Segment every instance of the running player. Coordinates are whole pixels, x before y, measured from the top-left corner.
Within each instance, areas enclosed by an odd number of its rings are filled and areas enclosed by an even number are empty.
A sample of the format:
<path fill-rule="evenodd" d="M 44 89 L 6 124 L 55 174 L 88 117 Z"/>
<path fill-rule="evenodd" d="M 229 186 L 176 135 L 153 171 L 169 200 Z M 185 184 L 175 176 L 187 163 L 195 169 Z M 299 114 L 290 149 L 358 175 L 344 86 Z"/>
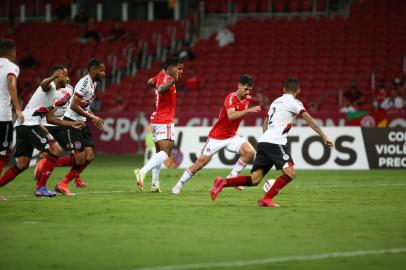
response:
<path fill-rule="evenodd" d="M 258 205 L 266 207 L 280 207 L 272 200 L 282 188 L 295 178 L 296 174 L 294 168 L 294 164 L 289 151 L 286 146 L 287 140 L 287 135 L 296 117 L 300 115 L 304 118 L 307 123 L 321 138 L 324 143 L 331 147 L 335 147 L 330 138 L 323 132 L 316 122 L 305 109 L 303 105 L 297 98 L 300 92 L 299 83 L 296 78 L 290 78 L 285 82 L 284 89 L 284 94 L 272 102 L 268 114 L 268 118 L 266 118 L 263 125 L 264 133 L 260 139 L 257 149 L 257 154 L 251 172 L 251 176 L 238 176 L 233 178 L 225 179 L 218 176 L 214 181 L 214 185 L 211 191 L 211 197 L 214 201 L 224 187 L 247 186 L 258 185 L 264 177 L 274 165 L 277 169 L 282 171 L 282 175 L 278 177 L 273 185 L 265 195 L 259 199 Z"/>
<path fill-rule="evenodd" d="M 98 129 L 103 129 L 104 124 L 104 120 L 96 115 L 90 110 L 90 106 L 95 96 L 95 90 L 97 85 L 97 81 L 101 81 L 105 76 L 105 66 L 99 59 L 91 59 L 88 64 L 88 74 L 79 80 L 74 89 L 74 93 L 64 115 L 64 120 L 69 121 L 81 121 L 85 122 L 89 118 Z M 94 144 L 92 136 L 87 125 L 84 128 L 79 130 L 69 127 L 65 129 L 68 149 L 74 153 L 74 165 L 61 181 L 56 185 L 55 190 L 66 195 L 73 195 L 71 191 L 69 190 L 68 185 L 73 179 L 80 179 L 79 176 L 82 171 L 87 167 L 94 158 L 94 154 L 93 150 Z M 82 180 L 81 183 L 76 182 L 76 186 L 85 187 L 86 185 Z"/>
<path fill-rule="evenodd" d="M 78 121 L 72 122 L 61 120 L 55 117 L 53 107 L 56 89 L 65 87 L 68 76 L 68 71 L 64 66 L 58 65 L 51 68 L 51 77 L 44 79 L 31 98 L 23 112 L 25 120 L 22 124 L 18 122 L 15 124 L 17 135 L 15 154 L 17 160 L 17 164 L 9 168 L 0 179 L 0 188 L 14 179 L 19 174 L 28 168 L 34 149 L 35 148 L 44 153 L 44 157 L 45 161 L 42 169 L 38 172 L 37 187 L 35 194 L 38 197 L 51 197 L 56 196 L 54 192 L 49 191 L 46 185 L 47 181 L 55 167 L 58 156 L 61 152 L 61 148 L 48 131 L 41 125 L 43 117 L 46 116 L 49 123 L 59 125 L 67 126 L 78 129 L 82 127 L 83 123 Z"/>
<path fill-rule="evenodd" d="M 21 124 L 25 121 L 20 106 L 17 93 L 17 78 L 19 74 L 19 67 L 13 63 L 16 59 L 16 46 L 14 41 L 5 39 L 6 40 L 0 40 L 0 176 L 4 167 L 8 162 L 10 157 L 13 133 L 12 118 L 12 112 L 11 101 L 14 106 L 18 120 Z M 0 200 L 5 200 L 5 196 L 0 196 Z"/>
<path fill-rule="evenodd" d="M 231 152 L 240 154 L 240 158 L 235 165 L 228 177 L 235 177 L 246 167 L 248 162 L 252 160 L 256 153 L 254 148 L 248 141 L 237 135 L 238 127 L 244 116 L 250 113 L 256 113 L 262 109 L 258 106 L 247 108 L 253 99 L 248 95 L 252 89 L 252 77 L 248 75 L 242 75 L 240 78 L 237 90 L 238 91 L 228 94 L 223 103 L 218 120 L 209 133 L 207 141 L 202 150 L 201 155 L 198 160 L 185 171 L 180 179 L 172 189 L 172 194 L 179 194 L 184 185 L 193 175 L 204 167 L 211 159 L 212 155 L 224 148 Z"/>
<path fill-rule="evenodd" d="M 156 94 L 155 109 L 150 118 L 153 136 L 156 148 L 156 152 L 144 166 L 143 168 L 134 170 L 138 187 L 142 192 L 143 188 L 144 178 L 151 169 L 153 173 L 151 191 L 154 192 L 160 192 L 159 179 L 159 174 L 162 163 L 168 159 L 171 154 L 174 140 L 174 120 L 176 108 L 176 88 L 175 84 L 183 74 L 183 65 L 179 58 L 174 57 L 167 60 L 167 69 L 161 71 L 154 77 L 148 80 L 148 84 L 156 87 L 155 94 Z"/>

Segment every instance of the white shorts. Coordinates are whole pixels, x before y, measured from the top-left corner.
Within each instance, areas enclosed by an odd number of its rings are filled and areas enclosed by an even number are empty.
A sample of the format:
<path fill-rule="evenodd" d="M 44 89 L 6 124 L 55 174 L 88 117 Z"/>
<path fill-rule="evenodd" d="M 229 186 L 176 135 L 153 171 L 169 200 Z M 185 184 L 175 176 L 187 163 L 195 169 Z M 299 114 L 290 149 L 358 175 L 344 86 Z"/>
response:
<path fill-rule="evenodd" d="M 242 144 L 248 141 L 246 141 L 246 140 L 241 137 L 237 135 L 236 136 L 226 139 L 222 140 L 210 138 L 208 138 L 206 143 L 203 147 L 202 151 L 201 152 L 202 155 L 210 156 L 216 153 L 220 150 L 225 147 L 227 151 L 234 153 L 239 153 Z"/>
<path fill-rule="evenodd" d="M 175 136 L 174 133 L 174 123 L 170 124 L 151 124 L 153 137 L 154 142 L 157 142 L 161 140 L 174 140 Z"/>

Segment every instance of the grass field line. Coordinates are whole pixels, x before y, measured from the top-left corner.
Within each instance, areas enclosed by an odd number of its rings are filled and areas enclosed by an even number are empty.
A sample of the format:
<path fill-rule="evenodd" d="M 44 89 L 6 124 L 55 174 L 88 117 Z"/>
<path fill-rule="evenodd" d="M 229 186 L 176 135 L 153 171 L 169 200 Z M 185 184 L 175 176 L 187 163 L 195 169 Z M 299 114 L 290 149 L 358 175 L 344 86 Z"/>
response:
<path fill-rule="evenodd" d="M 381 184 L 363 184 L 359 185 L 355 184 L 333 185 L 301 185 L 297 186 L 293 185 L 289 188 L 329 188 L 350 187 L 371 187 L 392 186 L 406 186 L 406 183 L 394 183 L 392 184 L 388 183 L 385 183 Z M 93 195 L 104 194 L 125 193 L 130 193 L 139 192 L 139 191 L 135 189 L 133 190 L 124 190 L 102 191 L 98 191 L 80 192 L 74 194 L 76 195 Z M 8 195 L 5 197 L 10 198 L 27 197 L 31 197 L 34 195 L 30 194 L 17 194 L 13 195 Z M 150 191 L 143 191 L 148 193 Z"/>
<path fill-rule="evenodd" d="M 360 250 L 345 252 L 321 253 L 322 254 L 308 255 L 289 256 L 279 257 L 274 257 L 262 259 L 253 260 L 235 261 L 224 262 L 210 263 L 190 264 L 178 265 L 160 266 L 154 267 L 134 268 L 131 270 L 178 270 L 201 269 L 222 268 L 264 265 L 288 262 L 305 261 L 326 260 L 324 259 L 336 258 L 353 257 L 373 255 L 397 254 L 406 253 L 406 248 L 390 248 L 392 249 L 368 250 Z"/>

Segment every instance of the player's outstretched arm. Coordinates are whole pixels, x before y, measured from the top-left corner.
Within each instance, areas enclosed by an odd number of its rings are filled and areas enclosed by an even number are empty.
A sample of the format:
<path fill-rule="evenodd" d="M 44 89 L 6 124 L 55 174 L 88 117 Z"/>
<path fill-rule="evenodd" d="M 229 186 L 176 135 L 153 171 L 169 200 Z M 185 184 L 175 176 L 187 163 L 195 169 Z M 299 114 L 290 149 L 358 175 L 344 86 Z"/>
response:
<path fill-rule="evenodd" d="M 227 115 L 230 120 L 235 120 L 239 118 L 243 117 L 248 114 L 251 113 L 255 113 L 261 111 L 261 107 L 259 106 L 256 106 L 252 107 L 242 111 L 235 111 L 235 108 L 231 108 L 227 109 Z"/>
<path fill-rule="evenodd" d="M 308 112 L 304 112 L 302 115 L 302 116 L 310 127 L 318 134 L 319 134 L 325 144 L 331 147 L 334 147 L 334 144 L 330 138 L 325 134 L 317 123 L 314 119 Z"/>
<path fill-rule="evenodd" d="M 90 112 L 90 113 L 84 110 L 80 105 L 82 98 L 76 95 L 74 95 L 70 106 L 71 106 L 71 109 L 78 114 L 89 119 L 95 124 L 97 128 L 102 129 L 104 125 L 104 120 Z"/>
<path fill-rule="evenodd" d="M 9 93 L 13 104 L 15 109 L 16 114 L 18 118 L 18 120 L 21 125 L 24 121 L 24 116 L 21 110 L 21 109 L 17 93 L 17 81 L 16 77 L 12 75 L 8 75 L 7 78 L 7 84 Z"/>
<path fill-rule="evenodd" d="M 167 92 L 170 88 L 172 86 L 177 82 L 174 79 L 169 82 L 162 85 L 157 88 L 158 93 L 162 94 L 163 93 Z"/>
<path fill-rule="evenodd" d="M 62 76 L 62 71 L 58 70 L 51 76 L 47 78 L 42 81 L 41 81 L 40 85 L 41 89 L 45 92 L 49 91 L 51 88 L 50 83 L 57 78 L 61 76 Z"/>
<path fill-rule="evenodd" d="M 68 121 L 62 120 L 58 118 L 54 115 L 55 111 L 55 109 L 53 108 L 49 110 L 47 114 L 47 122 L 50 124 L 54 124 L 54 125 L 71 127 L 79 129 L 84 127 L 85 125 L 83 122 L 79 121 Z"/>
<path fill-rule="evenodd" d="M 157 85 L 153 82 L 153 78 L 151 78 L 147 80 L 147 84 L 150 86 L 155 88 L 156 86 Z"/>

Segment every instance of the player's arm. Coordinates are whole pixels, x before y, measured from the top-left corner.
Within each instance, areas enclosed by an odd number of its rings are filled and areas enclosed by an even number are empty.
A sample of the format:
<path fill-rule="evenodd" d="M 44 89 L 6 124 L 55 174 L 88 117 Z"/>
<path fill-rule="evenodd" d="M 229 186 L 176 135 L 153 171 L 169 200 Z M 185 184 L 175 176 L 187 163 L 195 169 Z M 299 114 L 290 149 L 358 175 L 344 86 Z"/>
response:
<path fill-rule="evenodd" d="M 251 113 L 255 113 L 261 111 L 261 107 L 259 106 L 256 106 L 252 107 L 242 111 L 236 111 L 235 108 L 228 108 L 227 111 L 227 115 L 230 120 L 235 120 L 239 118 L 243 117 L 248 114 Z"/>
<path fill-rule="evenodd" d="M 9 93 L 13 104 L 15 109 L 16 114 L 18 119 L 17 120 L 21 125 L 24 121 L 24 116 L 21 110 L 21 108 L 19 102 L 17 91 L 17 80 L 15 75 L 11 74 L 10 73 L 7 77 L 7 84 Z"/>
<path fill-rule="evenodd" d="M 50 85 L 53 80 L 54 80 L 58 77 L 57 74 L 58 70 L 55 74 L 50 77 L 47 78 L 41 81 L 40 85 L 41 89 L 45 92 L 47 92 L 51 89 L 51 85 Z"/>
<path fill-rule="evenodd" d="M 263 131 L 263 133 L 265 133 L 268 128 L 268 120 L 269 122 L 268 117 L 266 117 L 266 119 L 265 117 L 262 125 Z"/>
<path fill-rule="evenodd" d="M 80 96 L 76 95 L 74 95 L 70 106 L 71 106 L 71 109 L 78 114 L 89 119 L 95 124 L 97 128 L 102 129 L 104 125 L 104 120 L 90 112 L 85 111 L 80 105 L 82 99 Z"/>
<path fill-rule="evenodd" d="M 156 87 L 156 83 L 155 85 L 153 78 L 151 78 L 147 80 L 147 84 L 152 87 L 155 88 Z"/>
<path fill-rule="evenodd" d="M 330 138 L 325 134 L 317 123 L 314 119 L 309 113 L 305 111 L 305 112 L 302 113 L 302 116 L 305 120 L 309 127 L 311 127 L 322 139 L 325 144 L 331 147 L 334 147 L 334 144 Z"/>
<path fill-rule="evenodd" d="M 172 79 L 172 80 L 164 84 L 163 84 L 157 88 L 158 93 L 161 94 L 166 92 L 176 83 L 175 79 Z"/>
<path fill-rule="evenodd" d="M 55 109 L 53 108 L 49 110 L 47 114 L 47 122 L 50 124 L 61 126 L 72 127 L 78 129 L 79 129 L 85 126 L 85 124 L 81 121 L 70 121 L 62 120 L 58 118 L 54 115 L 55 111 Z"/>

